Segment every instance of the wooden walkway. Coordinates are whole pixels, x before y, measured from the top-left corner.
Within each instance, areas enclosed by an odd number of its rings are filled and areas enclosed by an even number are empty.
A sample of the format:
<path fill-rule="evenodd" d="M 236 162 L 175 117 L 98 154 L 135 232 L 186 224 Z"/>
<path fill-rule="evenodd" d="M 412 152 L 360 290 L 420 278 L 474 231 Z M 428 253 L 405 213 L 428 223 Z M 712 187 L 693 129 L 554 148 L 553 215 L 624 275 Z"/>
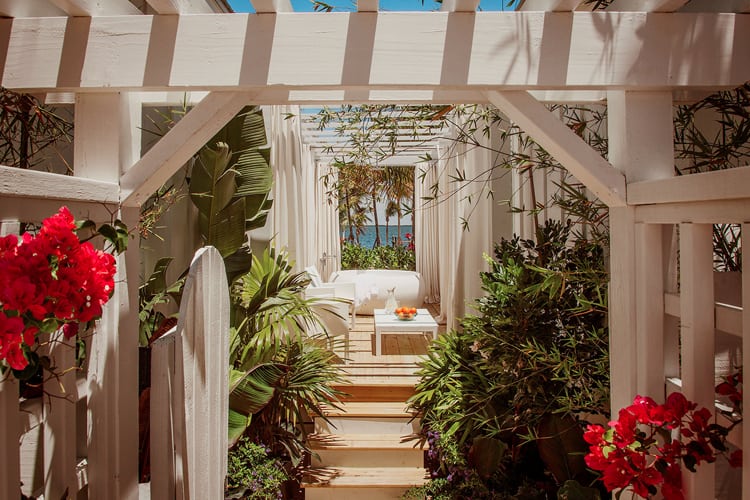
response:
<path fill-rule="evenodd" d="M 431 340 L 431 333 L 411 333 L 383 334 L 383 355 L 375 356 L 374 316 L 357 316 L 355 327 L 350 331 L 349 362 L 344 365 L 344 369 L 349 375 L 350 384 L 340 387 L 345 391 L 351 393 L 359 400 L 389 400 L 402 394 L 410 394 L 418 379 L 415 374 L 418 369 L 418 363 L 428 351 L 428 347 Z M 430 304 L 425 306 L 434 317 L 438 317 L 438 306 Z M 440 325 L 438 331 L 440 335 L 445 332 L 445 325 Z"/>

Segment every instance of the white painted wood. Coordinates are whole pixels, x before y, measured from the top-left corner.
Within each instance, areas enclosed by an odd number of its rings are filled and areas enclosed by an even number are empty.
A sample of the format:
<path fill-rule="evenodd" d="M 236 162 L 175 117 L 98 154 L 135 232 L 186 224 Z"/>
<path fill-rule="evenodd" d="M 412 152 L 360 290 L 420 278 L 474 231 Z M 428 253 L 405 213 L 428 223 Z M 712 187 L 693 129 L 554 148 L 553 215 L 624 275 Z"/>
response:
<path fill-rule="evenodd" d="M 669 224 L 675 224 L 683 222 L 689 222 L 705 224 L 734 223 L 741 223 L 750 211 L 750 199 L 745 199 L 699 202 L 672 203 L 649 205 L 643 205 L 635 207 L 636 219 L 639 222 Z"/>
<path fill-rule="evenodd" d="M 446 12 L 476 12 L 479 5 L 479 0 L 443 0 L 441 4 L 440 10 Z"/>
<path fill-rule="evenodd" d="M 81 94 L 76 95 L 74 147 L 74 171 L 76 176 L 107 182 L 118 182 L 120 174 L 125 166 L 131 165 L 134 160 L 140 157 L 140 126 L 141 108 L 138 95 L 121 92 Z"/>
<path fill-rule="evenodd" d="M 101 0 L 50 0 L 50 2 L 70 16 L 82 16 L 87 17 L 109 15 L 138 15 L 142 14 L 134 5 L 127 0 L 108 0 L 105 2 Z"/>
<path fill-rule="evenodd" d="M 512 121 L 516 123 L 570 172 L 574 176 L 595 194 L 598 198 L 611 207 L 620 207 L 625 205 L 625 177 L 619 172 L 569 128 L 526 92 L 520 91 L 508 91 L 504 92 L 487 92 L 487 99 L 506 114 Z"/>
<path fill-rule="evenodd" d="M 97 330 L 92 339 L 88 375 L 89 399 L 88 409 L 89 483 L 89 498 L 104 498 L 114 500 L 136 500 L 138 496 L 137 458 L 138 454 L 138 336 L 138 289 L 134 284 L 139 283 L 139 249 L 137 240 L 131 240 L 127 251 L 116 257 L 117 265 L 114 295 L 104 307 L 102 319 L 98 322 Z M 130 228 L 136 227 L 139 215 L 138 209 L 123 208 L 118 217 Z"/>
<path fill-rule="evenodd" d="M 32 222 L 40 222 L 51 215 L 57 212 L 62 204 L 60 200 L 39 198 L 23 198 L 0 196 L 0 215 L 4 218 L 10 218 Z M 71 211 L 75 219 L 89 219 L 100 223 L 111 221 L 112 216 L 117 210 L 117 204 L 109 204 L 109 205 L 85 202 L 81 203 L 69 200 L 64 203 Z"/>
<path fill-rule="evenodd" d="M 122 189 L 123 206 L 139 206 L 160 187 L 181 167 L 217 132 L 250 101 L 250 95 L 243 93 L 212 93 L 207 96 L 190 111 L 135 164 L 123 174 L 120 182 Z"/>
<path fill-rule="evenodd" d="M 750 12 L 750 0 L 693 0 L 681 9 L 681 12 L 728 12 L 745 13 Z"/>
<path fill-rule="evenodd" d="M 627 187 L 628 203 L 634 205 L 681 202 L 720 200 L 750 198 L 750 165 L 731 169 L 709 172 L 684 175 L 673 178 L 629 183 Z"/>
<path fill-rule="evenodd" d="M 651 12 L 673 12 L 679 9 L 686 4 L 689 0 L 614 0 L 607 8 L 608 11 Z"/>
<path fill-rule="evenodd" d="M 680 296 L 681 338 L 681 369 L 682 391 L 688 399 L 697 403 L 699 407 L 714 408 L 714 305 L 712 227 L 708 224 L 680 224 Z M 702 464 L 695 474 L 688 474 L 685 478 L 687 498 L 713 498 L 715 472 L 713 464 Z"/>
<path fill-rule="evenodd" d="M 664 366 L 664 291 L 662 255 L 662 229 L 660 225 L 636 224 L 635 228 L 636 246 L 636 277 L 635 284 L 637 292 L 636 297 L 636 344 L 638 353 L 637 360 L 637 390 L 639 394 L 651 396 L 658 402 L 663 402 L 665 373 Z"/>
<path fill-rule="evenodd" d="M 594 90 L 608 87 L 666 89 L 714 87 L 735 87 L 750 79 L 750 68 L 744 62 L 750 59 L 750 21 L 747 16 L 732 14 L 684 14 L 669 17 L 659 13 L 578 12 L 574 13 L 504 12 L 478 12 L 471 23 L 460 21 L 462 13 L 391 12 L 372 15 L 371 28 L 350 33 L 350 21 L 359 13 L 316 14 L 295 12 L 274 17 L 249 14 L 199 14 L 180 17 L 173 43 L 154 44 L 168 22 L 158 16 L 115 16 L 68 22 L 64 17 L 0 20 L 0 36 L 9 39 L 1 83 L 4 87 L 38 91 L 148 88 L 153 91 L 188 88 L 195 90 L 247 90 L 271 84 L 281 90 L 317 90 L 342 87 L 429 90 L 445 86 L 457 89 L 563 89 Z M 85 40 L 85 50 L 63 52 L 64 40 Z M 357 61 L 368 61 L 366 68 L 357 66 L 346 46 L 357 47 Z M 701 71 L 695 71 L 690 61 L 700 61 Z M 609 27 L 605 36 L 600 32 L 603 22 Z M 462 47 L 460 42 L 469 40 L 473 43 Z M 710 28 L 712 37 L 701 36 Z"/>
<path fill-rule="evenodd" d="M 258 14 L 267 13 L 293 12 L 293 8 L 291 4 L 290 0 L 249 0 Z"/>
<path fill-rule="evenodd" d="M 635 254 L 635 229 L 632 208 L 624 207 L 610 208 L 610 263 L 609 306 L 610 352 L 618 354 L 610 357 L 610 385 L 612 414 L 616 415 L 620 409 L 631 404 L 634 397 L 637 393 L 637 371 L 639 354 L 636 343 L 637 321 L 636 312 L 637 298 L 635 271 L 636 267 Z"/>
<path fill-rule="evenodd" d="M 175 347 L 176 327 L 154 341 L 151 347 L 150 430 L 151 497 L 155 499 L 176 499 L 175 472 L 174 412 L 178 410 L 172 406 L 175 396 Z"/>
<path fill-rule="evenodd" d="M 76 344 L 74 340 L 65 339 L 60 329 L 51 335 L 48 351 L 54 371 L 59 375 L 45 382 L 44 388 L 50 399 L 45 398 L 43 431 L 44 441 L 44 498 L 77 498 L 78 487 L 76 473 L 77 460 L 76 453 L 76 404 L 78 397 L 76 381 L 75 360 Z"/>
<path fill-rule="evenodd" d="M 64 11 L 57 7 L 48 0 L 27 0 L 20 2 L 17 0 L 0 0 L 0 15 L 10 17 L 42 17 L 63 16 L 67 15 Z"/>
<path fill-rule="evenodd" d="M 379 12 L 379 0 L 357 0 L 357 10 L 360 12 Z"/>
<path fill-rule="evenodd" d="M 117 203 L 119 199 L 119 187 L 116 183 L 100 181 L 45 172 L 0 166 L 0 196 L 37 198 L 42 197 L 55 200 L 64 200 L 73 199 L 80 202 L 103 203 Z"/>
<path fill-rule="evenodd" d="M 204 247 L 196 253 L 184 289 L 177 328 L 176 348 L 175 381 L 184 383 L 175 387 L 175 437 L 178 498 L 195 499 L 222 498 L 227 467 L 228 402 L 229 310 L 229 296 L 223 260 L 215 247 Z M 183 485 L 179 483 L 181 466 Z M 181 487 L 184 494 L 180 498 Z"/>
<path fill-rule="evenodd" d="M 535 11 L 558 12 L 570 12 L 575 10 L 584 0 L 521 0 L 521 1 L 517 10 L 522 11 Z"/>
<path fill-rule="evenodd" d="M 177 14 L 189 14 L 212 13 L 217 11 L 212 7 L 216 4 L 206 0 L 146 0 L 150 7 L 158 14 L 174 15 Z"/>
<path fill-rule="evenodd" d="M 20 437 L 19 388 L 18 383 L 14 377 L 5 377 L 0 380 L 0 415 L 2 415 L 2 425 L 0 425 L 0 447 L 3 465 L 0 469 L 0 497 L 10 499 L 19 498 L 20 466 L 19 443 Z"/>
<path fill-rule="evenodd" d="M 750 259 L 743 260 L 742 275 L 742 345 L 743 353 L 750 353 Z M 750 500 L 750 467 L 743 466 L 742 471 L 742 500 Z M 742 443 L 742 449 L 746 450 L 750 450 L 750 432 L 743 432 Z M 743 391 L 743 408 L 750 408 L 750 391 Z M 742 225 L 741 235 L 750 235 L 750 224 L 746 218 Z"/>

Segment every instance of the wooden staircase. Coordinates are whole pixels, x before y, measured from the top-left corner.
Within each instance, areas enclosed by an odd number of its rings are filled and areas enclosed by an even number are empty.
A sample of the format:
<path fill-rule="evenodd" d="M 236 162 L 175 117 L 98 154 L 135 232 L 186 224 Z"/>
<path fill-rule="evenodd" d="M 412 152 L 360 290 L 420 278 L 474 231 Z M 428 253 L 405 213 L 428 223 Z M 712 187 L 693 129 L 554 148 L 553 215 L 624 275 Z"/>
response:
<path fill-rule="evenodd" d="M 400 498 L 407 488 L 425 483 L 424 450 L 406 438 L 419 431 L 419 423 L 406 409 L 405 401 L 355 401 L 351 399 L 340 405 L 341 409 L 327 408 L 323 411 L 329 422 L 319 416 L 314 419 L 314 433 L 311 438 L 311 447 L 317 455 L 312 460 L 311 466 L 303 482 L 306 500 L 339 499 L 375 500 Z"/>

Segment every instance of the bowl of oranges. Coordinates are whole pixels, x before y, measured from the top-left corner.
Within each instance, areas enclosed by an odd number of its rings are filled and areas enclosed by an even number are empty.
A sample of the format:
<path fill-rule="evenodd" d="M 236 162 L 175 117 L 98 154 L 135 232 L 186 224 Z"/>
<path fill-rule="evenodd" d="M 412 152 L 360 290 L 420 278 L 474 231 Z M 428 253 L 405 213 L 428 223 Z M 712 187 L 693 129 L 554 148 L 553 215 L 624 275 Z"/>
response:
<path fill-rule="evenodd" d="M 413 307 L 399 307 L 395 309 L 394 313 L 399 320 L 407 321 L 412 320 L 416 317 L 417 313 L 417 309 Z"/>

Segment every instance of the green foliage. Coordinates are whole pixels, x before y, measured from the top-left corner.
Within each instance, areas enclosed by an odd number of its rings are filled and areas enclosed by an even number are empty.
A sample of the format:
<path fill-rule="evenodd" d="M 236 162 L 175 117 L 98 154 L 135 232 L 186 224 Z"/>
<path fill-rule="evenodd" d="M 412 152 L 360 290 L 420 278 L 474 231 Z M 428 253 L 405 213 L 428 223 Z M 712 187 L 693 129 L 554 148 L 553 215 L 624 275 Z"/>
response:
<path fill-rule="evenodd" d="M 424 427 L 440 434 L 443 441 L 451 440 L 470 457 L 472 468 L 496 492 L 511 494 L 528 482 L 553 473 L 554 479 L 547 488 L 586 475 L 580 454 L 583 445 L 578 418 L 583 412 L 606 414 L 609 407 L 609 371 L 606 291 L 607 277 L 602 246 L 583 240 L 569 242 L 570 227 L 549 220 L 539 230 L 536 242 L 517 239 L 503 240 L 497 247 L 488 272 L 481 274 L 485 295 L 475 305 L 479 315 L 464 318 L 461 331 L 452 331 L 433 344 L 420 370 L 421 379 L 410 404 L 422 413 Z"/>
<path fill-rule="evenodd" d="M 288 481 L 290 477 L 283 464 L 277 459 L 270 456 L 268 449 L 245 438 L 229 451 L 227 475 L 227 485 L 225 499 L 256 499 L 283 498 L 282 487 L 284 482 Z"/>
<path fill-rule="evenodd" d="M 166 279 L 166 272 L 173 259 L 169 256 L 158 260 L 151 275 L 139 288 L 139 345 L 148 346 L 155 332 L 160 329 L 167 317 L 159 308 L 173 301 L 179 305 L 179 298 L 184 282 L 183 278 L 168 286 Z"/>
<path fill-rule="evenodd" d="M 377 246 L 371 249 L 352 243 L 346 242 L 342 244 L 342 269 L 390 269 L 415 270 L 416 265 L 415 254 L 414 250 L 405 245 L 383 246 Z"/>
<path fill-rule="evenodd" d="M 340 393 L 332 388 L 332 384 L 343 382 L 342 373 L 336 364 L 337 358 L 332 352 L 324 348 L 324 336 L 308 336 L 308 330 L 322 329 L 323 325 L 314 307 L 319 298 L 304 298 L 303 291 L 310 281 L 306 273 L 294 273 L 285 253 L 276 254 L 272 249 L 259 257 L 253 255 L 253 264 L 249 272 L 240 278 L 232 288 L 232 297 L 235 305 L 234 322 L 238 327 L 233 329 L 230 341 L 230 408 L 229 437 L 232 442 L 244 434 L 269 445 L 277 455 L 287 456 L 296 466 L 306 450 L 304 429 L 300 426 L 307 414 L 321 414 L 320 403 L 336 402 Z"/>

